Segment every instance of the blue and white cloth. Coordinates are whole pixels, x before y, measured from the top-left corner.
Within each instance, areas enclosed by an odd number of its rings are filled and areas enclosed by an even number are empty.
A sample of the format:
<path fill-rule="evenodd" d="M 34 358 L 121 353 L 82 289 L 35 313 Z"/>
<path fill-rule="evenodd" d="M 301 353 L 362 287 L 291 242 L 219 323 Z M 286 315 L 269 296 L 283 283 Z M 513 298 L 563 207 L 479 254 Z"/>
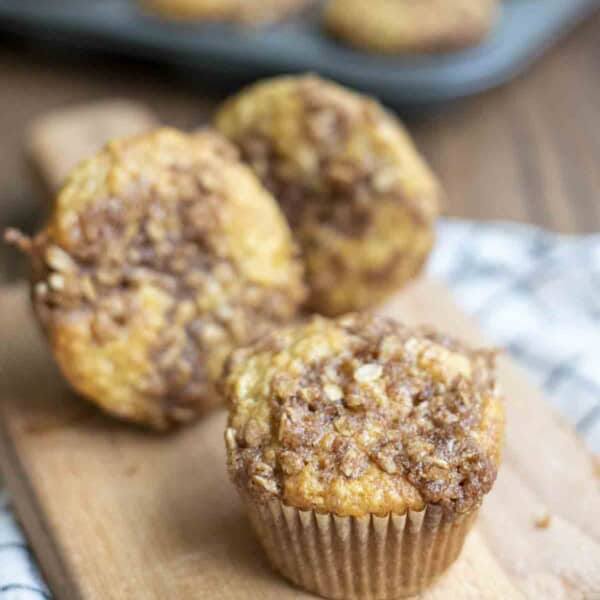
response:
<path fill-rule="evenodd" d="M 542 230 L 516 224 L 445 221 L 440 224 L 437 246 L 429 266 L 430 275 L 448 282 L 459 305 L 476 318 L 490 341 L 507 349 L 529 372 L 534 381 L 543 388 L 549 401 L 570 420 L 595 453 L 600 453 L 600 288 L 600 235 L 571 237 L 552 234 Z M 0 600 L 39 600 L 51 598 L 30 555 L 26 542 L 11 513 L 7 497 L 0 492 Z"/>
<path fill-rule="evenodd" d="M 51 596 L 44 583 L 31 556 L 30 551 L 21 531 L 15 521 L 5 494 L 0 490 L 0 600 L 49 600 Z"/>

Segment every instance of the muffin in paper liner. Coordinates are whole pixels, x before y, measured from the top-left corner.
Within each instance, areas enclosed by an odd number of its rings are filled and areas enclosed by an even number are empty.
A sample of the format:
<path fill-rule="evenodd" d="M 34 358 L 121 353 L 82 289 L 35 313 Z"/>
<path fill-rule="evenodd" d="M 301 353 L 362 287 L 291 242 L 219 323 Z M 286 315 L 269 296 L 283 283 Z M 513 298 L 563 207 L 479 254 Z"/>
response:
<path fill-rule="evenodd" d="M 299 587 L 327 598 L 351 600 L 391 600 L 417 594 L 435 582 L 458 558 L 468 533 L 477 517 L 478 509 L 462 515 L 451 515 L 438 506 L 430 505 L 421 511 L 409 511 L 404 515 L 345 517 L 293 508 L 276 499 L 266 503 L 254 501 L 250 496 L 243 494 L 246 510 L 254 530 L 274 568 Z"/>
<path fill-rule="evenodd" d="M 456 340 L 426 328 L 411 328 L 381 317 L 357 314 L 330 320 L 318 317 L 274 332 L 231 356 L 220 384 L 230 412 L 225 438 L 229 473 L 243 499 L 257 534 L 275 568 L 298 586 L 329 598 L 393 599 L 415 594 L 431 585 L 456 560 L 485 495 L 491 490 L 499 468 L 504 425 L 503 403 L 495 381 L 493 353 L 482 349 L 471 349 Z"/>

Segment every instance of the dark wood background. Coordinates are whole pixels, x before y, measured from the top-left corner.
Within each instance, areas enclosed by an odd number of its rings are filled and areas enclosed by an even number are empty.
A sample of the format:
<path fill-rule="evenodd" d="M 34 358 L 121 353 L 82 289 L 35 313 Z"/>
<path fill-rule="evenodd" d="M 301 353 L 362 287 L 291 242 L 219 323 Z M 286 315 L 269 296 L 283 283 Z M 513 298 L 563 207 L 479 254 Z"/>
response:
<path fill-rule="evenodd" d="M 506 219 L 532 223 L 567 233 L 600 231 L 600 14 L 596 14 L 550 51 L 524 75 L 504 87 L 452 105 L 431 114 L 407 117 L 406 121 L 420 147 L 440 177 L 446 189 L 446 213 L 453 216 L 480 219 Z M 225 93 L 198 77 L 193 80 L 164 67 L 117 58 L 95 56 L 33 43 L 17 37 L 0 37 L 0 228 L 13 223 L 31 230 L 39 216 L 40 202 L 34 191 L 23 158 L 23 134 L 31 119 L 51 109 L 114 96 L 126 97 L 147 103 L 168 124 L 186 128 L 202 124 Z M 12 279 L 19 271 L 13 251 L 0 249 L 0 280 Z"/>

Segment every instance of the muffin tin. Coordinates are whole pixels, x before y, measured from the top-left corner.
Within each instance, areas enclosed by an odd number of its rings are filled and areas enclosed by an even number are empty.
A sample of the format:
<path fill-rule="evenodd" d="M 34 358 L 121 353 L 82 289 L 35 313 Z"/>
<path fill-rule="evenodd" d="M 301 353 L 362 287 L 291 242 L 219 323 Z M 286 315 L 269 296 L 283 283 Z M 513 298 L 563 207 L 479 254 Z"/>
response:
<path fill-rule="evenodd" d="M 229 25 L 171 23 L 143 15 L 131 0 L 54 0 L 50 2 L 35 0 L 0 0 L 0 29 L 52 40 L 76 42 L 78 46 L 115 51 L 120 53 L 178 65 L 190 70 L 190 74 L 205 73 L 219 75 L 237 83 L 279 73 L 314 71 L 376 95 L 392 106 L 437 104 L 479 92 L 503 83 L 521 72 L 551 44 L 600 5 L 598 0 L 507 0 L 493 34 L 480 46 L 450 54 L 389 57 L 368 54 L 345 46 L 326 35 L 320 25 L 320 11 L 318 6 L 298 18 L 266 29 L 242 29 Z"/>

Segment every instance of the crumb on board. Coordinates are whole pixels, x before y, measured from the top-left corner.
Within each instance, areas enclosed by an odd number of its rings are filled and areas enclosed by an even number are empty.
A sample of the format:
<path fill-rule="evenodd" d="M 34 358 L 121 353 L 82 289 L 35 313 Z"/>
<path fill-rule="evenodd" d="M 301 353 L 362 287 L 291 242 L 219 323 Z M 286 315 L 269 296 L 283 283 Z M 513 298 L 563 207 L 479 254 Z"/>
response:
<path fill-rule="evenodd" d="M 140 465 L 131 465 L 126 468 L 126 469 L 125 473 L 127 477 L 131 477 L 135 476 L 138 472 L 140 467 L 138 466 Z"/>
<path fill-rule="evenodd" d="M 552 520 L 552 516 L 549 512 L 545 512 L 545 513 L 537 517 L 534 522 L 537 529 L 547 529 L 550 527 Z"/>

